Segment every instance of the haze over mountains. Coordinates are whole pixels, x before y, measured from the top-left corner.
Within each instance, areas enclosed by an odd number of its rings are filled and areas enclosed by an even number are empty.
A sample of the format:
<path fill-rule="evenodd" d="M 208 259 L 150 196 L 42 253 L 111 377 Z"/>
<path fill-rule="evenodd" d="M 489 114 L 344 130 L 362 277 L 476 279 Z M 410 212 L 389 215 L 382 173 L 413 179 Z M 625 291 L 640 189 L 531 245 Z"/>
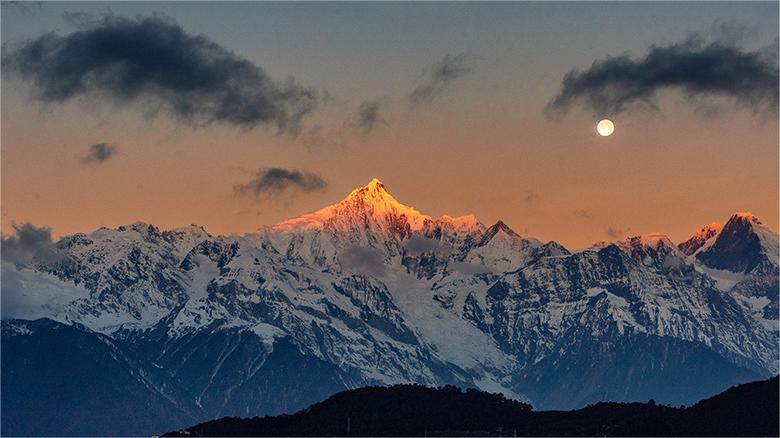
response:
<path fill-rule="evenodd" d="M 473 216 L 432 218 L 395 200 L 380 181 L 373 180 L 338 203 L 245 236 L 212 236 L 198 226 L 166 231 L 141 223 L 68 236 L 25 261 L 3 255 L 2 390 L 3 431 L 11 435 L 103 435 L 160 433 L 222 416 L 252 416 L 295 411 L 339 391 L 370 385 L 412 383 L 474 387 L 532 403 L 536 409 L 570 409 L 603 400 L 688 404 L 715 394 L 735 384 L 764 378 L 778 373 L 778 235 L 749 213 L 736 213 L 722 225 L 711 223 L 678 246 L 661 234 L 638 236 L 572 253 L 561 245 L 520 236 L 501 221 L 487 227 Z"/>

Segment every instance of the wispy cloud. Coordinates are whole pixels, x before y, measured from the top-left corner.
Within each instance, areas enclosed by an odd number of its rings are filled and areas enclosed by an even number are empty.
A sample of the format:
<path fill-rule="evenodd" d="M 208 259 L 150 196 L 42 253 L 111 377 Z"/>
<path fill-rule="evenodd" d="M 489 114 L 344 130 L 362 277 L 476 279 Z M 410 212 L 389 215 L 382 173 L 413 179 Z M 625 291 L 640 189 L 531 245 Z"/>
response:
<path fill-rule="evenodd" d="M 97 143 L 90 146 L 88 154 L 82 159 L 83 162 L 89 164 L 99 164 L 104 162 L 115 156 L 118 151 L 118 147 L 107 143 Z"/>
<path fill-rule="evenodd" d="M 369 134 L 377 127 L 382 124 L 387 125 L 387 123 L 382 116 L 382 110 L 387 104 L 386 99 L 381 98 L 379 99 L 363 101 L 358 108 L 356 123 L 357 127 L 365 134 Z"/>
<path fill-rule="evenodd" d="M 481 264 L 465 262 L 452 262 L 447 265 L 448 270 L 455 272 L 459 272 L 466 275 L 477 275 L 491 273 L 492 271 L 486 266 Z"/>
<path fill-rule="evenodd" d="M 344 249 L 339 256 L 339 262 L 342 268 L 348 271 L 364 275 L 379 277 L 383 276 L 386 271 L 386 266 L 384 263 L 384 255 L 380 250 L 370 247 L 352 246 Z"/>
<path fill-rule="evenodd" d="M 610 226 L 605 231 L 608 236 L 613 239 L 617 239 L 621 238 L 626 234 L 628 230 L 626 229 L 621 229 L 616 227 Z"/>
<path fill-rule="evenodd" d="M 343 127 L 335 128 L 327 128 L 320 124 L 316 124 L 306 129 L 300 137 L 302 142 L 305 147 L 311 150 L 322 149 L 337 149 L 344 148 L 346 141 Z"/>
<path fill-rule="evenodd" d="M 182 123 L 195 127 L 218 123 L 249 129 L 262 125 L 275 127 L 279 132 L 297 134 L 302 120 L 317 106 L 317 93 L 312 89 L 300 85 L 292 78 L 282 82 L 275 81 L 259 66 L 219 45 L 205 36 L 188 34 L 172 20 L 158 16 L 129 18 L 108 15 L 101 18 L 78 20 L 81 28 L 64 36 L 48 33 L 13 47 L 4 47 L 2 58 L 4 71 L 32 84 L 35 98 L 46 104 L 66 102 L 78 98 L 94 98 L 99 101 L 109 101 L 118 105 L 139 104 L 149 116 L 165 113 Z"/>
<path fill-rule="evenodd" d="M 421 236 L 414 235 L 404 243 L 404 248 L 410 255 L 415 256 L 425 253 L 433 252 L 437 253 L 448 254 L 452 251 L 448 246 L 437 240 Z"/>
<path fill-rule="evenodd" d="M 778 114 L 778 42 L 763 49 L 751 51 L 736 45 L 745 32 L 729 26 L 719 26 L 705 35 L 694 33 L 682 42 L 665 46 L 652 46 L 644 57 L 632 58 L 625 54 L 594 61 L 590 67 L 582 71 L 574 69 L 567 73 L 563 79 L 560 91 L 548 104 L 547 109 L 550 115 L 566 113 L 572 106 L 578 105 L 598 116 L 611 116 L 633 109 L 658 110 L 657 93 L 664 89 L 681 90 L 694 106 L 704 98 L 723 98 L 738 107 L 747 107 L 758 113 Z"/>
<path fill-rule="evenodd" d="M 259 198 L 264 198 L 271 199 L 284 195 L 288 196 L 303 193 L 322 191 L 327 188 L 327 182 L 320 176 L 314 173 L 301 171 L 296 169 L 276 168 L 265 168 L 257 171 L 252 179 L 246 183 L 234 186 L 234 192 L 239 195 L 252 195 Z"/>
<path fill-rule="evenodd" d="M 471 54 L 467 53 L 461 53 L 453 55 L 448 54 L 439 62 L 426 68 L 419 84 L 415 87 L 410 96 L 410 101 L 415 104 L 429 104 L 448 90 L 456 80 L 474 72 L 476 68 L 476 62 L 478 58 Z"/>

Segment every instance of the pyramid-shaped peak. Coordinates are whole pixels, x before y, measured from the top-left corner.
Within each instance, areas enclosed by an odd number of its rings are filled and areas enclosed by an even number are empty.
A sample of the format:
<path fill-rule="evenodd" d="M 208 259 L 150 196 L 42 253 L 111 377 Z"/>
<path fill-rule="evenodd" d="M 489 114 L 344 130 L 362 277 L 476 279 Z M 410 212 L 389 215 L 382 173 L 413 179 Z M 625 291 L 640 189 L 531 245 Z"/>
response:
<path fill-rule="evenodd" d="M 763 225 L 761 221 L 753 214 L 749 212 L 735 212 L 731 217 L 727 223 L 734 221 L 746 221 L 757 224 Z"/>
<path fill-rule="evenodd" d="M 688 256 L 692 255 L 706 244 L 707 241 L 717 235 L 723 229 L 723 224 L 719 222 L 713 222 L 706 225 L 696 232 L 687 240 L 679 244 L 678 247 L 684 254 Z"/>
<path fill-rule="evenodd" d="M 382 190 L 386 190 L 384 184 L 377 178 L 372 178 L 372 179 L 366 186 L 366 188 L 378 190 L 380 189 Z"/>
<path fill-rule="evenodd" d="M 353 190 L 345 199 L 346 200 L 357 197 L 364 198 L 367 196 L 379 199 L 384 198 L 393 198 L 388 192 L 385 185 L 377 178 L 373 178 L 367 185 Z"/>
<path fill-rule="evenodd" d="M 703 247 L 696 257 L 701 262 L 711 268 L 728 270 L 734 272 L 748 272 L 765 262 L 778 265 L 778 235 L 767 227 L 754 215 L 747 212 L 737 212 L 728 220 L 709 247 Z"/>
<path fill-rule="evenodd" d="M 350 229 L 355 225 L 370 218 L 374 221 L 382 224 L 383 228 L 397 227 L 400 221 L 408 223 L 411 230 L 421 229 L 425 221 L 432 219 L 414 208 L 401 203 L 388 193 L 384 184 L 379 179 L 374 178 L 365 186 L 355 189 L 341 201 L 312 213 L 288 220 L 273 227 L 278 230 L 322 228 L 326 222 L 338 229 Z"/>
<path fill-rule="evenodd" d="M 517 236 L 517 233 L 501 220 L 498 220 L 494 225 L 490 227 L 490 230 L 494 230 L 495 232 L 502 231 L 508 234 L 513 236 Z"/>
<path fill-rule="evenodd" d="M 512 239 L 523 240 L 518 234 L 502 221 L 498 219 L 498 221 L 487 229 L 483 235 L 479 245 L 483 246 L 489 243 L 493 239 L 497 236 L 503 235 L 505 238 Z"/>

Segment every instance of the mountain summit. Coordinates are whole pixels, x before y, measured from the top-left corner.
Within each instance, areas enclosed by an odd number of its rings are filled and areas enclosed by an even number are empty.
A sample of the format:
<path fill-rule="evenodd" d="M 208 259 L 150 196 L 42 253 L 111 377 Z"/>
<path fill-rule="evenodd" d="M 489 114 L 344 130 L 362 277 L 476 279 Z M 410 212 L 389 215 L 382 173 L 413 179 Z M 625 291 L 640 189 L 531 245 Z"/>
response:
<path fill-rule="evenodd" d="M 328 206 L 314 212 L 284 221 L 274 226 L 274 230 L 285 231 L 331 228 L 338 231 L 347 231 L 366 226 L 376 226 L 381 229 L 390 230 L 403 235 L 422 228 L 426 220 L 431 220 L 430 216 L 424 215 L 414 208 L 400 203 L 387 191 L 385 185 L 378 179 L 374 178 L 366 186 L 353 190 L 348 196 L 338 203 Z"/>
<path fill-rule="evenodd" d="M 678 246 L 683 253 L 688 256 L 692 255 L 697 251 L 712 237 L 719 233 L 724 226 L 719 222 L 712 222 L 698 231 L 690 238 Z"/>
<path fill-rule="evenodd" d="M 320 231 L 331 234 L 337 239 L 347 236 L 363 236 L 351 239 L 352 243 L 376 241 L 372 237 L 381 236 L 399 242 L 410 237 L 414 232 L 455 234 L 463 232 L 482 232 L 484 227 L 473 215 L 454 217 L 444 215 L 436 219 L 398 201 L 388 192 L 385 185 L 378 179 L 374 178 L 366 186 L 355 189 L 339 202 L 316 211 L 284 221 L 272 227 L 273 231 L 282 232 Z"/>
<path fill-rule="evenodd" d="M 748 272 L 764 264 L 778 265 L 778 235 L 764 225 L 757 217 L 750 213 L 744 212 L 738 212 L 733 215 L 717 233 L 710 233 L 711 237 L 704 242 L 696 254 L 696 258 L 708 267 L 735 272 Z"/>

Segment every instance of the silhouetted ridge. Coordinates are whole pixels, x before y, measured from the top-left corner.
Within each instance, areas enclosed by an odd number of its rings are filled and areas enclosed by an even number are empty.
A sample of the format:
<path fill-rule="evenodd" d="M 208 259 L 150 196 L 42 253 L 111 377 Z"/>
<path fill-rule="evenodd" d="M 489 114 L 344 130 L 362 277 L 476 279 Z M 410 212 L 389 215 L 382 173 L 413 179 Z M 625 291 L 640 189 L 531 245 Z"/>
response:
<path fill-rule="evenodd" d="M 647 403 L 598 403 L 575 411 L 547 411 L 533 412 L 529 404 L 507 399 L 499 394 L 492 394 L 472 389 L 464 391 L 452 386 L 429 388 L 418 385 L 398 385 L 390 387 L 371 387 L 342 392 L 292 415 L 246 419 L 225 418 L 204 423 L 164 436 L 499 436 L 503 435 L 530 436 L 778 436 L 778 377 L 737 386 L 688 408 L 658 405 L 651 400 Z"/>

